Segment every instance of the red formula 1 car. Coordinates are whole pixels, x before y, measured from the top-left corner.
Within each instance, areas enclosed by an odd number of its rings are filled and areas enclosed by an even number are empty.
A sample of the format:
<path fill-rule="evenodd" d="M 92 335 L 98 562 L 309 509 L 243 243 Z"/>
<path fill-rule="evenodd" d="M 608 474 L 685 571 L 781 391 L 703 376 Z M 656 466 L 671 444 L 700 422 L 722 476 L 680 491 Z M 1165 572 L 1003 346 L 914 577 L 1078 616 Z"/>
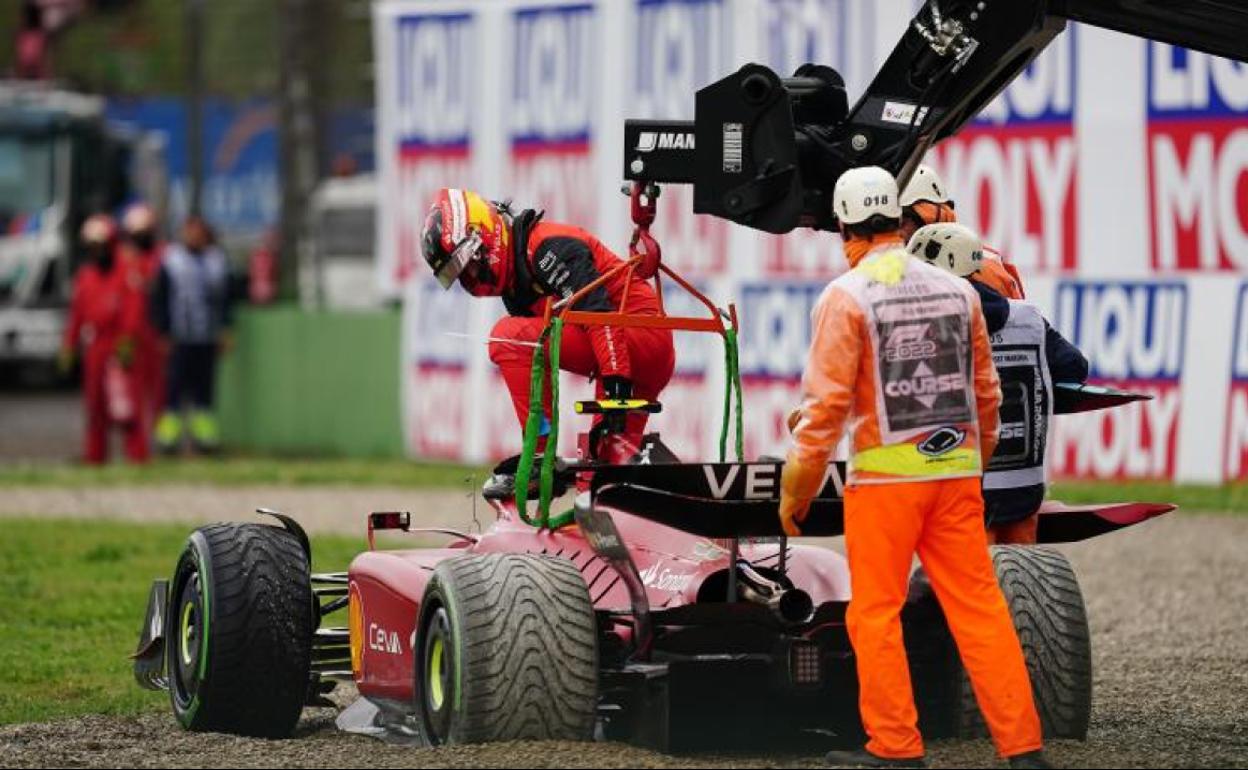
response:
<path fill-rule="evenodd" d="M 418 531 L 408 513 L 373 513 L 368 520 L 370 549 L 356 557 L 347 573 L 310 574 L 308 540 L 293 519 L 269 511 L 281 524 L 235 523 L 206 526 L 193 533 L 171 579 L 154 583 L 135 668 L 140 683 L 169 690 L 176 718 L 187 728 L 267 736 L 290 735 L 304 706 L 320 704 L 337 679 L 353 681 L 362 699 L 339 716 L 341 728 L 432 745 L 515 739 L 588 739 L 595 735 L 669 749 L 728 744 L 782 733 L 861 740 L 853 658 L 843 622 L 850 587 L 844 557 L 826 548 L 781 540 L 776 514 L 779 463 L 645 464 L 597 467 L 575 504 L 575 524 L 550 531 L 521 522 L 514 501 L 496 502 L 497 520 L 482 535 L 449 531 L 446 547 L 385 550 L 373 548 L 375 530 Z M 1078 583 L 1063 554 L 1049 547 L 994 547 L 994 560 L 1023 643 L 1046 735 L 1081 738 L 1088 728 L 1092 682 L 1089 632 Z M 920 570 L 914 575 L 903 621 L 923 730 L 930 736 L 977 735 L 983 728 L 939 607 Z M 1073 508 L 1050 503 L 1041 514 L 1039 533 L 1044 544 L 1082 540 L 1169 512 L 1174 506 L 1138 504 Z M 807 522 L 811 535 L 839 535 L 843 466 L 836 464 Z M 332 627 L 325 619 L 347 608 L 347 628 Z"/>

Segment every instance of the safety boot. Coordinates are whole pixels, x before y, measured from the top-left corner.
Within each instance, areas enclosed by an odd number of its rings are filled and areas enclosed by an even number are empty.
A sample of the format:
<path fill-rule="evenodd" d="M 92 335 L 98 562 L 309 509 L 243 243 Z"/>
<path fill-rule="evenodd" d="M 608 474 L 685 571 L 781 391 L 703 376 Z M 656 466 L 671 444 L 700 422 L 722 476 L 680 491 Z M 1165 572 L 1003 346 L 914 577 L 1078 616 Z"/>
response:
<path fill-rule="evenodd" d="M 1033 751 L 1008 757 L 1009 768 L 1041 769 L 1041 770 L 1054 767 L 1044 755 L 1042 749 Z"/>
<path fill-rule="evenodd" d="M 158 451 L 165 455 L 175 454 L 179 448 L 182 440 L 184 425 L 181 417 L 177 412 L 166 411 L 159 418 L 155 427 L 155 440 Z"/>
<path fill-rule="evenodd" d="M 883 757 L 873 754 L 865 748 L 850 750 L 834 750 L 827 753 L 824 758 L 824 765 L 830 767 L 900 768 L 923 768 L 927 767 L 925 758 L 921 756 L 909 758 L 891 758 Z"/>

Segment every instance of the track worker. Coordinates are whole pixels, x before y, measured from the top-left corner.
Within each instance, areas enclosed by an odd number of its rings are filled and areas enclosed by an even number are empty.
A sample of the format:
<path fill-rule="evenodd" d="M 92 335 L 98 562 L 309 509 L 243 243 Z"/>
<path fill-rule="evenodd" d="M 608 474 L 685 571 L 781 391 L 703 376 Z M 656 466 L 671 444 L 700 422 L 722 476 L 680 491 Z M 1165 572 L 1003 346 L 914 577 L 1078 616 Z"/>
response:
<path fill-rule="evenodd" d="M 1015 767 L 1044 767 L 1041 730 L 1020 643 L 995 575 L 984 533 L 980 475 L 996 444 L 999 386 L 978 297 L 967 283 L 910 256 L 900 240 L 898 190 L 893 176 L 876 166 L 847 170 L 835 184 L 833 201 L 850 270 L 827 286 L 812 311 L 812 344 L 803 377 L 803 402 L 781 478 L 780 520 L 787 535 L 796 536 L 825 477 L 830 456 L 848 425 L 851 433 L 848 477 L 844 493 L 844 530 L 852 590 L 846 620 L 858 670 L 860 715 L 870 741 L 861 750 L 830 752 L 827 764 L 878 767 L 922 765 L 924 754 L 900 621 L 914 554 L 918 554 L 941 605 L 999 753 Z"/>
<path fill-rule="evenodd" d="M 529 209 L 514 213 L 508 205 L 488 201 L 473 191 L 443 188 L 436 196 L 422 231 L 422 253 L 443 288 L 448 289 L 456 282 L 475 297 L 501 297 L 508 313 L 495 324 L 490 334 L 489 353 L 507 385 L 521 426 L 525 425 L 529 411 L 533 356 L 544 328 L 547 303 L 569 298 L 620 264 L 621 259 L 591 234 L 577 227 L 543 221 L 543 213 Z M 596 380 L 596 398 L 656 400 L 672 376 L 675 358 L 672 333 L 666 329 L 571 325 L 564 327 L 560 350 L 561 369 Z M 623 306 L 632 315 L 659 315 L 661 307 L 652 285 L 635 274 L 630 281 L 620 272 L 584 296 L 572 309 L 593 312 L 615 312 Z M 625 419 L 596 417 L 591 452 L 606 462 L 624 462 L 638 452 L 648 415 L 642 412 L 630 412 Z M 515 458 L 500 465 L 484 491 L 487 496 L 507 497 L 514 493 Z M 537 452 L 544 450 L 549 427 L 551 396 L 544 393 L 544 419 Z"/>
<path fill-rule="evenodd" d="M 76 275 L 65 334 L 60 355 L 60 366 L 64 371 L 70 368 L 80 346 L 83 350 L 82 362 L 84 410 L 86 418 L 84 461 L 96 465 L 107 461 L 110 426 L 119 425 L 124 432 L 125 454 L 132 462 L 145 462 L 149 457 L 148 427 L 141 389 L 136 381 L 136 374 L 142 366 L 139 336 L 143 323 L 144 287 L 138 266 L 119 253 L 117 227 L 111 217 L 98 214 L 86 218 L 81 229 L 83 262 Z"/>
<path fill-rule="evenodd" d="M 933 168 L 927 165 L 920 165 L 901 194 L 902 215 L 901 228 L 903 237 L 907 242 L 918 228 L 931 224 L 957 222 L 955 203 L 949 196 L 947 187 Z M 980 280 L 1008 299 L 1026 299 L 1020 275 L 1014 265 L 1008 262 L 997 252 L 985 246 L 983 263 L 980 273 Z"/>
<path fill-rule="evenodd" d="M 956 276 L 967 279 L 980 296 L 992 348 L 992 357 L 1002 383 L 1001 426 L 1000 440 L 982 481 L 989 541 L 995 543 L 1034 544 L 1037 538 L 1038 511 L 1046 492 L 1045 460 L 1049 427 L 1052 420 L 1055 382 L 1084 382 L 1088 375 L 1088 362 L 1081 352 L 1054 329 L 1032 303 L 1022 300 L 1007 300 L 979 279 L 985 261 L 979 236 L 964 226 L 950 222 L 921 227 L 908 242 L 909 253 Z"/>
<path fill-rule="evenodd" d="M 165 244 L 159 237 L 157 215 L 150 205 L 140 202 L 129 205 L 122 218 L 123 239 L 121 249 L 137 266 L 144 282 L 143 303 L 143 322 L 138 338 L 142 368 L 137 374 L 141 386 L 149 424 L 154 424 L 163 409 L 165 398 L 165 375 L 167 352 L 154 325 L 150 321 L 150 314 L 146 300 L 151 296 L 161 269 Z"/>
<path fill-rule="evenodd" d="M 224 252 L 215 245 L 212 230 L 202 216 L 191 215 L 183 222 L 181 242 L 169 244 L 157 275 L 150 303 L 151 320 L 163 339 L 162 347 L 168 350 L 165 406 L 156 426 L 156 438 L 161 451 L 172 454 L 180 448 L 184 436 L 183 406 L 190 401 L 189 431 L 193 448 L 202 453 L 216 452 L 220 446 L 220 433 L 215 411 L 215 384 L 218 361 L 232 346 L 232 303 L 228 260 Z"/>

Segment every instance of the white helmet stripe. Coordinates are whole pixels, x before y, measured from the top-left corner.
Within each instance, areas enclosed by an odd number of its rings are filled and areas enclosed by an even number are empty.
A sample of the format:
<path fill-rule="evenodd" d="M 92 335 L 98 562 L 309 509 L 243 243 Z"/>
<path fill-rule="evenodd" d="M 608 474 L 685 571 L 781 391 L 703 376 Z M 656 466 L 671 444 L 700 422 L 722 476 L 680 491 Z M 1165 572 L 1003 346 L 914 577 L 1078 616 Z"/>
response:
<path fill-rule="evenodd" d="M 447 191 L 451 203 L 452 213 L 452 221 L 450 225 L 453 243 L 458 244 L 466 237 L 468 216 L 466 197 L 462 189 L 452 188 Z"/>

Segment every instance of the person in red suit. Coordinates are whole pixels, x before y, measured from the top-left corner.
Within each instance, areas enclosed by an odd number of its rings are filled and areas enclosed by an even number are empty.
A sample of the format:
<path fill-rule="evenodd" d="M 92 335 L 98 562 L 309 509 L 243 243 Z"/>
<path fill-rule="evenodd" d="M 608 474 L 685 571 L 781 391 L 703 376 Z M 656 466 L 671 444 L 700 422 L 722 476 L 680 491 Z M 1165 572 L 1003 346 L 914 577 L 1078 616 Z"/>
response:
<path fill-rule="evenodd" d="M 122 245 L 126 258 L 136 265 L 143 279 L 141 323 L 137 341 L 139 351 L 138 362 L 142 368 L 135 373 L 142 391 L 147 413 L 146 418 L 151 425 L 162 411 L 165 398 L 165 373 L 168 351 L 154 325 L 150 323 L 147 300 L 160 273 L 166 243 L 160 238 L 157 217 L 151 206 L 142 202 L 133 204 L 126 209 L 122 219 L 123 240 Z"/>
<path fill-rule="evenodd" d="M 84 459 L 87 463 L 98 464 L 107 461 L 109 427 L 119 424 L 124 432 L 126 457 L 135 462 L 145 462 L 149 457 L 148 428 L 142 390 L 137 384 L 135 374 L 140 368 L 139 335 L 144 322 L 144 280 L 139 266 L 119 252 L 117 227 L 112 219 L 104 215 L 93 215 L 84 222 L 81 232 L 83 260 L 75 278 L 69 316 L 60 356 L 62 368 L 69 369 L 81 348 L 82 360 L 84 412 L 86 420 Z"/>
<path fill-rule="evenodd" d="M 529 412 L 532 362 L 537 342 L 544 329 L 547 303 L 569 298 L 621 264 L 621 259 L 589 232 L 576 227 L 544 221 L 542 212 L 527 210 L 517 212 L 464 189 L 441 189 L 431 207 L 422 232 L 422 251 L 442 287 L 448 289 L 456 282 L 476 297 L 501 297 L 508 313 L 493 326 L 489 351 L 507 386 L 521 425 L 525 424 Z M 620 328 L 571 324 L 564 328 L 560 351 L 561 369 L 596 380 L 597 398 L 656 400 L 673 374 L 675 357 L 671 330 L 653 328 Z M 661 307 L 652 285 L 639 277 L 618 273 L 577 301 L 574 310 L 614 313 L 624 306 L 630 315 L 660 315 Z M 634 412 L 625 417 L 597 418 L 593 451 L 599 459 L 623 463 L 637 452 L 647 420 L 646 413 Z M 514 468 L 505 460 L 486 489 L 487 496 L 504 496 L 514 491 Z M 545 394 L 544 430 L 549 427 L 550 393 Z M 538 450 L 546 444 L 544 433 Z"/>

